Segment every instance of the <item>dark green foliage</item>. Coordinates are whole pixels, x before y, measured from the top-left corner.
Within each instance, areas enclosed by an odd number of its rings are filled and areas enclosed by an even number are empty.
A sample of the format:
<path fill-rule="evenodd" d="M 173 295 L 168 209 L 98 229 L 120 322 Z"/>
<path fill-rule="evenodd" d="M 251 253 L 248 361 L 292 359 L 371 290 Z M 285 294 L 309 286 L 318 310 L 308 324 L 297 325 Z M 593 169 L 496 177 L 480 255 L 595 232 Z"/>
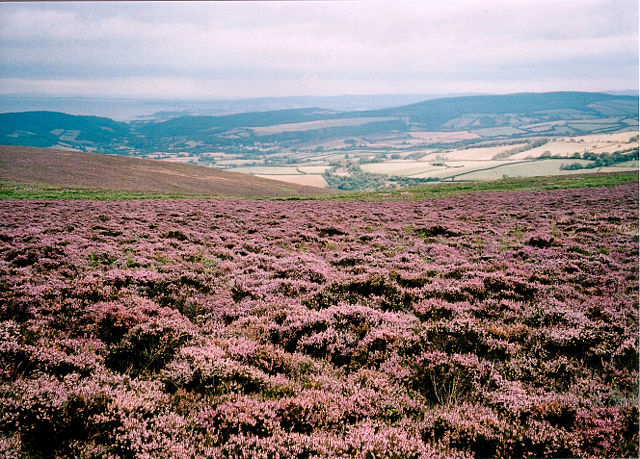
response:
<path fill-rule="evenodd" d="M 575 159 L 591 160 L 589 164 L 575 163 L 565 164 L 561 166 L 561 170 L 568 170 L 591 169 L 610 166 L 620 163 L 639 159 L 639 150 L 637 147 L 631 149 L 613 152 L 614 153 L 605 153 L 597 154 L 589 152 L 585 152 L 581 154 L 574 155 Z"/>
<path fill-rule="evenodd" d="M 383 174 L 371 173 L 365 172 L 356 164 L 351 163 L 348 167 L 350 176 L 342 176 L 335 173 L 340 166 L 336 166 L 324 173 L 323 176 L 328 184 L 329 188 L 346 191 L 360 191 L 394 189 L 403 187 L 414 186 L 439 181 L 439 178 L 420 178 L 391 176 Z"/>
<path fill-rule="evenodd" d="M 52 131 L 60 130 L 69 131 L 78 131 L 78 134 L 72 142 L 79 146 L 85 144 L 97 144 L 105 146 L 126 143 L 130 133 L 130 128 L 128 124 L 101 117 L 89 116 L 77 116 L 54 112 L 40 111 L 36 112 L 12 113 L 0 114 L 0 143 L 11 145 L 25 145 L 41 147 L 46 147 L 58 144 L 60 135 L 55 135 Z M 14 137 L 15 132 L 21 134 Z"/>

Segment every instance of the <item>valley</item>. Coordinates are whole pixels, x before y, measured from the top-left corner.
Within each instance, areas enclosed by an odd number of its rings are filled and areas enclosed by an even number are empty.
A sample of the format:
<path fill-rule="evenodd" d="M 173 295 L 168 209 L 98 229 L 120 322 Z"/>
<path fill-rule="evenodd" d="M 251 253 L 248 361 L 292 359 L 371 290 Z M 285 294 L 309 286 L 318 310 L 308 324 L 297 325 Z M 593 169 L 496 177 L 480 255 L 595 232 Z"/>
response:
<path fill-rule="evenodd" d="M 212 167 L 302 185 L 341 190 L 370 190 L 391 189 L 440 181 L 468 181 L 576 173 L 586 169 L 596 172 L 614 172 L 638 169 L 638 97 L 591 93 L 563 92 L 559 93 L 529 93 L 493 96 L 472 96 L 432 99 L 410 105 L 372 110 L 340 111 L 324 108 L 302 108 L 208 116 L 180 116 L 122 122 L 100 117 L 75 116 L 52 112 L 0 113 L 0 143 L 113 154 Z"/>

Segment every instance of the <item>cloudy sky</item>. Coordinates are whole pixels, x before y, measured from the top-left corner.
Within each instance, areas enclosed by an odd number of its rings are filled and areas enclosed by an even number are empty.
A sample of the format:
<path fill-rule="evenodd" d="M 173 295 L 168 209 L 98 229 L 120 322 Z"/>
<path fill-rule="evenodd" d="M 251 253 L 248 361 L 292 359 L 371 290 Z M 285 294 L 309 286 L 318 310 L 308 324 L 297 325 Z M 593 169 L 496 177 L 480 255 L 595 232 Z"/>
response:
<path fill-rule="evenodd" d="M 0 93 L 34 93 L 61 95 L 236 98 L 270 96 L 364 94 L 504 93 L 522 91 L 571 90 L 618 90 L 638 88 L 638 0 L 620 0 L 386 1 L 349 1 L 145 3 L 0 3 Z"/>

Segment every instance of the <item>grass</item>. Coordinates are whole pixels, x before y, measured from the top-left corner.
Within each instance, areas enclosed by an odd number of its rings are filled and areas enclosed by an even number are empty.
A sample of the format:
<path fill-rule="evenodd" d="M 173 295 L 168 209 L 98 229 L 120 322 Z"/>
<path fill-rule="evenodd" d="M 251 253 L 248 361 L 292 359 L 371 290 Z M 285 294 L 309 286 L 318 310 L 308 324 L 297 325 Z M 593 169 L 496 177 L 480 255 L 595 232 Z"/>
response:
<path fill-rule="evenodd" d="M 416 200 L 442 198 L 476 192 L 562 189 L 613 186 L 631 182 L 638 182 L 638 172 L 624 172 L 620 173 L 565 175 L 541 177 L 511 178 L 487 182 L 436 183 L 395 190 L 341 193 L 332 193 L 303 197 L 279 198 L 265 198 L 275 200 L 332 200 L 353 201 Z M 123 200 L 146 199 L 248 199 L 206 195 L 184 194 L 169 194 L 129 191 L 103 190 L 97 189 L 55 186 L 14 182 L 0 182 L 0 200 L 14 200 L 18 199 L 35 200 Z"/>
<path fill-rule="evenodd" d="M 32 183 L 0 181 L 0 200 L 106 200 L 168 199 L 224 199 L 218 196 L 189 194 L 167 194 L 150 192 L 132 191 L 108 190 L 78 187 L 67 187 Z"/>
<path fill-rule="evenodd" d="M 519 178 L 509 178 L 485 182 L 468 182 L 427 184 L 409 188 L 394 190 L 371 192 L 359 192 L 313 196 L 306 199 L 326 200 L 417 200 L 447 197 L 476 192 L 545 190 L 579 188 L 611 186 L 619 185 L 631 182 L 638 182 L 638 172 L 625 172 L 621 173 L 603 173 L 572 175 L 565 175 Z"/>

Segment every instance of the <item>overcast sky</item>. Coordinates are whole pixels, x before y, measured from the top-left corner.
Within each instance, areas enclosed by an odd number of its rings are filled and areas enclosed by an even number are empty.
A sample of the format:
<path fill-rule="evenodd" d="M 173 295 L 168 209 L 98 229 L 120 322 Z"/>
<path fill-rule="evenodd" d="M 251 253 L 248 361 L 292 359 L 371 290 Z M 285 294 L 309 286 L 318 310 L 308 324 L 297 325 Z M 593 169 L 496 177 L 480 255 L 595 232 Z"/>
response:
<path fill-rule="evenodd" d="M 364 94 L 505 93 L 523 91 L 572 90 L 600 91 L 638 88 L 638 0 L 626 0 L 398 1 L 366 1 L 280 2 L 112 3 L 0 3 L 0 93 L 36 93 L 59 95 L 135 96 L 197 98 L 237 98 L 271 96 Z"/>

